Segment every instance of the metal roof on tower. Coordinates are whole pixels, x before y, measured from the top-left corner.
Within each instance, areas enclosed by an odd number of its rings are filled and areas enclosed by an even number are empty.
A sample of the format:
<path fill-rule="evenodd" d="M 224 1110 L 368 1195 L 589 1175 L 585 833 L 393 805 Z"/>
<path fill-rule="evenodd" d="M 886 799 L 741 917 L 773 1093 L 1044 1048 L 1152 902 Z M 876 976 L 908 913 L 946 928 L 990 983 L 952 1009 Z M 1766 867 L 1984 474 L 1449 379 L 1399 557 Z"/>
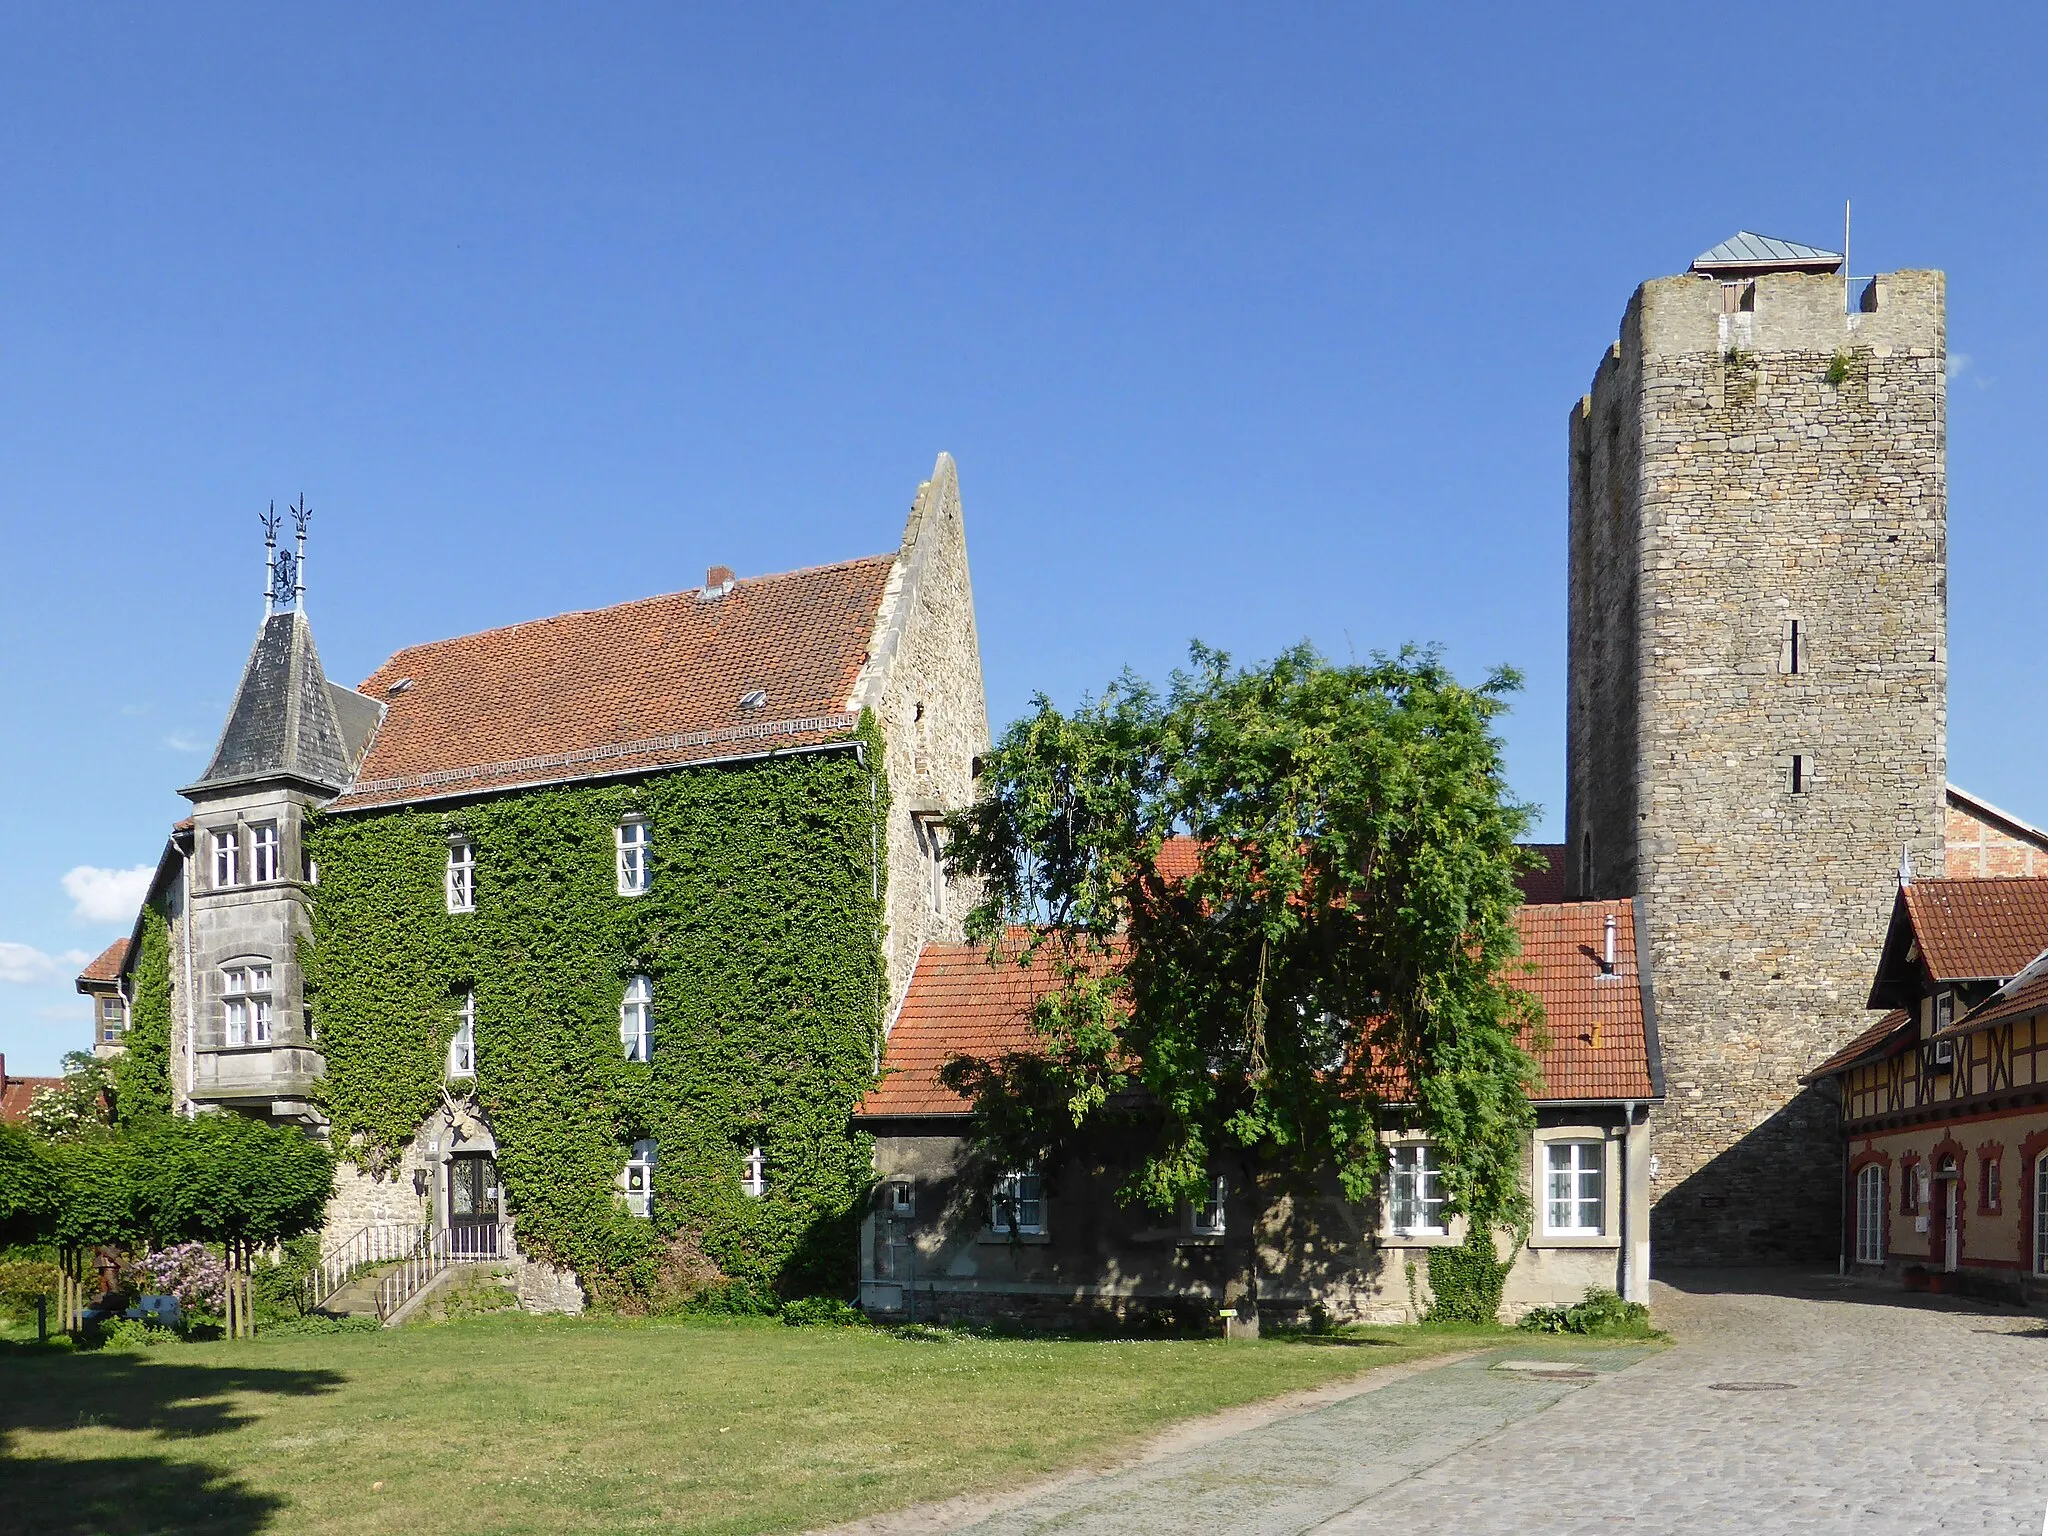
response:
<path fill-rule="evenodd" d="M 1843 253 L 1760 235 L 1749 231 L 1738 231 L 1734 236 L 1696 257 L 1690 270 L 1706 276 L 1738 276 L 1774 272 L 1832 273 L 1841 269 Z"/>

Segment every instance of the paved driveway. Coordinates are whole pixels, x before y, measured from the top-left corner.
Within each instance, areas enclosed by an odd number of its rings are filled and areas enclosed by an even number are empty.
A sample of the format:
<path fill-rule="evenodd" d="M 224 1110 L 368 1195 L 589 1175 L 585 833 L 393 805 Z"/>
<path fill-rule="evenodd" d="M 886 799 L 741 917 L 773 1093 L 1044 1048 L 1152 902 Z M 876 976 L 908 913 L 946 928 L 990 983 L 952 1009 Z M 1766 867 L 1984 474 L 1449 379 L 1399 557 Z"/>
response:
<path fill-rule="evenodd" d="M 1655 1290 L 1657 1317 L 1679 1344 L 1646 1357 L 1621 1351 L 1583 1381 L 1497 1368 L 1543 1352 L 1521 1346 L 1444 1366 L 1205 1446 L 1053 1489 L 1027 1503 L 955 1528 L 989 1536 L 1240 1533 L 1250 1536 L 1608 1532 L 1801 1533 L 2041 1532 L 2048 1498 L 2048 1324 L 2018 1311 L 1905 1296 L 1785 1273 L 1687 1276 Z"/>

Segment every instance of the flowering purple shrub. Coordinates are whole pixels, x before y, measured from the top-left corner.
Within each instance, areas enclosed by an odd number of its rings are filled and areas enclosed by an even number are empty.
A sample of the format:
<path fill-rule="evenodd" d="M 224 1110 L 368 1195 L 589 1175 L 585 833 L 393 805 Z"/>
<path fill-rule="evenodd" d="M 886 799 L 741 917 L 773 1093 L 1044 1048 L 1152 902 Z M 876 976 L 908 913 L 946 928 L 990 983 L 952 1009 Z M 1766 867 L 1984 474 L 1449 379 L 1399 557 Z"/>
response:
<path fill-rule="evenodd" d="M 200 1242 L 189 1242 L 146 1253 L 134 1266 L 133 1279 L 141 1291 L 175 1295 L 183 1312 L 220 1315 L 225 1305 L 226 1273 L 222 1260 Z"/>

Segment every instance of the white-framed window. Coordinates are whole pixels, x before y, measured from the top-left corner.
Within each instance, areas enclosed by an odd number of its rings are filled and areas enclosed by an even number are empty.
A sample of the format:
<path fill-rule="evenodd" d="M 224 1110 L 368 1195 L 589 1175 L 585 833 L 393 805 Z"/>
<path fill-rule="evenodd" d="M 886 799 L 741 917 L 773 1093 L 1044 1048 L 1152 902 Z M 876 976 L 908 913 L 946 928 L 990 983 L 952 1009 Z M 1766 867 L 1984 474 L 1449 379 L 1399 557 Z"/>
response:
<path fill-rule="evenodd" d="M 224 968 L 223 973 L 223 1039 L 227 1046 L 266 1045 L 271 1039 L 272 977 L 271 967 L 262 963 Z"/>
<path fill-rule="evenodd" d="M 445 877 L 446 910 L 452 914 L 473 912 L 475 895 L 474 877 L 475 873 L 473 846 L 465 841 L 455 840 L 450 842 Z"/>
<path fill-rule="evenodd" d="M 1210 1180 L 1206 1196 L 1191 1208 L 1191 1230 L 1195 1236 L 1222 1236 L 1226 1230 L 1226 1200 L 1228 1188 L 1227 1177 L 1218 1175 Z"/>
<path fill-rule="evenodd" d="M 643 820 L 627 820 L 616 828 L 616 883 L 618 895 L 629 896 L 646 893 L 651 887 L 651 830 Z"/>
<path fill-rule="evenodd" d="M 1003 1172 L 996 1180 L 991 1193 L 990 1229 L 998 1233 L 1041 1234 L 1046 1230 L 1042 1178 L 1034 1168 Z"/>
<path fill-rule="evenodd" d="M 2048 1275 L 2048 1153 L 2044 1153 L 2036 1160 L 2035 1175 L 2034 1231 L 2034 1266 L 2037 1274 Z"/>
<path fill-rule="evenodd" d="M 1858 1171 L 1856 1190 L 1856 1259 L 1858 1263 L 1877 1264 L 1883 1261 L 1883 1236 L 1885 1209 L 1884 1169 L 1880 1164 L 1872 1163 Z"/>
<path fill-rule="evenodd" d="M 915 1214 L 914 1187 L 908 1179 L 891 1180 L 887 1188 L 886 1208 L 889 1215 L 909 1218 Z"/>
<path fill-rule="evenodd" d="M 456 1029 L 448 1049 L 447 1062 L 447 1076 L 452 1079 L 472 1078 L 476 1075 L 475 1056 L 475 998 L 472 990 L 466 993 L 460 1010 Z"/>
<path fill-rule="evenodd" d="M 1389 1194 L 1389 1226 L 1394 1234 L 1409 1236 L 1441 1236 L 1449 1231 L 1441 1213 L 1445 1200 L 1442 1171 L 1437 1148 L 1425 1143 L 1406 1143 L 1390 1147 Z"/>
<path fill-rule="evenodd" d="M 1546 1235 L 1556 1236 L 1599 1236 L 1604 1230 L 1605 1143 L 1600 1141 L 1552 1141 L 1543 1143 L 1545 1176 L 1544 1209 Z"/>
<path fill-rule="evenodd" d="M 742 1161 L 742 1173 L 741 1186 L 744 1193 L 753 1198 L 763 1198 L 767 1191 L 767 1166 L 764 1149 L 759 1145 L 753 1145 L 745 1151 Z"/>
<path fill-rule="evenodd" d="M 214 862 L 213 884 L 215 888 L 227 888 L 240 884 L 240 843 L 239 828 L 215 831 L 212 835 Z"/>
<path fill-rule="evenodd" d="M 101 997 L 99 1009 L 100 1041 L 108 1044 L 117 1043 L 125 1031 L 127 1019 L 127 1007 L 125 999 L 117 995 Z"/>
<path fill-rule="evenodd" d="M 253 883 L 272 883 L 282 878 L 280 833 L 276 822 L 254 824 L 250 827 L 251 847 L 251 875 Z"/>
<path fill-rule="evenodd" d="M 657 1143 L 651 1139 L 640 1139 L 632 1143 L 632 1153 L 624 1168 L 623 1185 L 629 1214 L 642 1218 L 651 1218 L 653 1181 L 657 1155 Z"/>
<path fill-rule="evenodd" d="M 653 996 L 651 980 L 645 976 L 634 976 L 628 981 L 620 1011 L 620 1036 L 626 1059 L 643 1063 L 651 1060 L 653 1022 Z"/>

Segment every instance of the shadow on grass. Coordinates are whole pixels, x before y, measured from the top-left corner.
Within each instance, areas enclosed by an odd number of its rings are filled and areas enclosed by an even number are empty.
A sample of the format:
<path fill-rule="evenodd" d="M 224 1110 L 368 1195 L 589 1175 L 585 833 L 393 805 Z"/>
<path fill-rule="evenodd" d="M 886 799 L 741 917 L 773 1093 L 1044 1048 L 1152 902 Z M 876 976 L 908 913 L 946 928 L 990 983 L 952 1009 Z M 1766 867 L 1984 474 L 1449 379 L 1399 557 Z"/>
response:
<path fill-rule="evenodd" d="M 83 1354 L 0 1344 L 0 1524 L 13 1536 L 85 1536 L 86 1532 L 120 1536 L 190 1531 L 246 1536 L 266 1530 L 283 1502 L 218 1469 L 157 1455 L 70 1457 L 20 1454 L 19 1437 L 23 1432 L 57 1433 L 94 1428 L 192 1439 L 233 1431 L 252 1419 L 231 1400 L 234 1394 L 316 1395 L 334 1390 L 345 1380 L 338 1372 L 216 1365 L 111 1352 Z"/>

